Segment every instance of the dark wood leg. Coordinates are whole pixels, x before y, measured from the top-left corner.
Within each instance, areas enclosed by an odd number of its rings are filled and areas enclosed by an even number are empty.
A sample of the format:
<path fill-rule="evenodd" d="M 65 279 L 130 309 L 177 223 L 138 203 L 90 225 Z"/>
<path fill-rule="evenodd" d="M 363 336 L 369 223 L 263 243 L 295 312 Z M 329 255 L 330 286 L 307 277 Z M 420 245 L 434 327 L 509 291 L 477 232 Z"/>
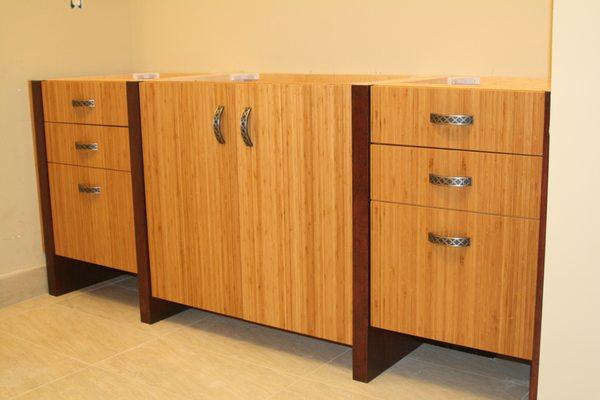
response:
<path fill-rule="evenodd" d="M 49 293 L 54 296 L 58 296 L 122 275 L 123 271 L 113 269 L 81 261 L 54 255 L 46 256 L 47 260 L 47 272 Z"/>
<path fill-rule="evenodd" d="M 419 346 L 422 342 L 413 337 L 383 330 L 370 326 L 370 86 L 352 86 L 352 152 L 353 174 L 353 378 L 359 381 L 368 382 Z"/>
<path fill-rule="evenodd" d="M 366 337 L 361 340 L 359 344 L 355 341 L 353 348 L 353 379 L 367 383 L 374 379 L 380 374 L 420 346 L 422 342 L 416 338 L 398 333 L 387 331 L 373 327 L 368 327 Z"/>
<path fill-rule="evenodd" d="M 134 216 L 139 289 L 139 298 L 141 321 L 150 324 L 162 320 L 187 308 L 185 306 L 157 298 L 152 296 L 150 273 L 149 249 L 148 244 L 144 176 L 140 107 L 139 86 L 138 82 L 127 82 L 127 96 L 130 144 L 132 186 L 134 209 Z"/>

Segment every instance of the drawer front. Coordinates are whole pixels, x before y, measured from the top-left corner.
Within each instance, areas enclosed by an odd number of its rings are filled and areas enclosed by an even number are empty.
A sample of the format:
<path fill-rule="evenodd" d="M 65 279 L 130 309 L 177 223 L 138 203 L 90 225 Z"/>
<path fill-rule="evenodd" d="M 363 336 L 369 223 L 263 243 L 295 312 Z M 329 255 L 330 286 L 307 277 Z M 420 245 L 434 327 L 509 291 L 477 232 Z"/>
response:
<path fill-rule="evenodd" d="M 541 155 L 543 150 L 544 115 L 545 109 L 545 92 L 523 92 L 500 90 L 487 90 L 459 88 L 416 88 L 377 86 L 372 88 L 372 142 L 381 143 L 508 153 Z M 473 117 L 472 125 L 467 121 L 450 117 L 460 115 Z M 455 124 L 461 121 L 467 125 L 451 125 L 452 120 Z"/>
<path fill-rule="evenodd" d="M 126 82 L 72 81 L 44 81 L 42 84 L 44 115 L 45 122 L 61 122 L 103 125 L 128 126 Z"/>
<path fill-rule="evenodd" d="M 58 255 L 137 273 L 136 262 L 131 175 L 127 172 L 115 171 L 48 163 L 51 201 L 55 247 L 55 251 Z M 89 193 L 93 187 L 99 187 L 100 193 Z M 79 185 L 84 185 L 88 192 L 83 187 L 81 192 Z"/>
<path fill-rule="evenodd" d="M 539 222 L 535 220 L 493 216 L 471 213 L 385 203 L 372 202 L 371 323 L 376 327 L 530 360 L 532 352 Z M 429 234 L 471 238 L 469 247 L 451 247 L 430 242 Z M 444 239 L 432 237 L 433 241 Z"/>
<path fill-rule="evenodd" d="M 528 156 L 449 150 L 382 145 L 371 145 L 371 197 L 376 200 L 504 215 L 533 218 L 539 218 L 542 166 L 542 158 L 537 156 Z"/>
<path fill-rule="evenodd" d="M 45 123 L 46 144 L 48 161 L 50 162 L 110 169 L 126 171 L 130 171 L 130 161 L 129 132 L 128 128 L 120 127 L 101 126 L 57 123 Z"/>

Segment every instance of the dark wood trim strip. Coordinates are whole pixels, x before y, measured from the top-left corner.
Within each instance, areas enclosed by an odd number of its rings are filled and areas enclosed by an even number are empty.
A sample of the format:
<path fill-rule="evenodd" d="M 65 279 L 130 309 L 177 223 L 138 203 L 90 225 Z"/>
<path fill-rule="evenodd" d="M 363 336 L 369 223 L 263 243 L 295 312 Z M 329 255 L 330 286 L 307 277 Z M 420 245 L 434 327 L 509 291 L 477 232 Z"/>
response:
<path fill-rule="evenodd" d="M 370 111 L 370 86 L 352 86 L 352 144 L 353 232 L 353 378 L 359 381 L 368 382 L 420 345 L 421 341 L 413 337 L 376 328 L 370 326 Z"/>
<path fill-rule="evenodd" d="M 147 323 L 153 323 L 177 313 L 188 307 L 153 297 L 152 293 L 147 225 L 144 176 L 141 119 L 139 82 L 126 82 L 130 147 L 130 154 L 134 215 L 136 250 L 139 287 L 139 298 L 141 321 Z"/>
<path fill-rule="evenodd" d="M 57 295 L 59 291 L 60 282 L 57 282 L 55 251 L 51 208 L 48 170 L 43 109 L 42 81 L 30 81 L 30 91 L 31 109 L 35 148 L 39 198 L 44 250 L 46 258 L 48 286 L 50 294 Z"/>
<path fill-rule="evenodd" d="M 52 295 L 57 296 L 121 275 L 123 272 L 93 264 L 55 255 L 55 249 L 51 205 L 48 167 L 43 109 L 42 81 L 30 81 L 30 90 L 31 108 L 35 145 L 35 149 L 39 196 L 43 238 L 43 243 L 46 260 L 47 275 L 49 292 Z"/>
<path fill-rule="evenodd" d="M 539 371 L 539 367 L 541 336 L 542 311 L 545 259 L 546 237 L 547 203 L 548 197 L 549 150 L 550 137 L 549 132 L 551 100 L 551 94 L 547 91 L 545 99 L 545 110 L 544 133 L 542 175 L 540 212 L 540 221 L 538 249 L 538 266 L 536 288 L 534 328 L 534 333 L 533 350 L 530 374 L 530 383 L 529 400 L 537 400 Z"/>

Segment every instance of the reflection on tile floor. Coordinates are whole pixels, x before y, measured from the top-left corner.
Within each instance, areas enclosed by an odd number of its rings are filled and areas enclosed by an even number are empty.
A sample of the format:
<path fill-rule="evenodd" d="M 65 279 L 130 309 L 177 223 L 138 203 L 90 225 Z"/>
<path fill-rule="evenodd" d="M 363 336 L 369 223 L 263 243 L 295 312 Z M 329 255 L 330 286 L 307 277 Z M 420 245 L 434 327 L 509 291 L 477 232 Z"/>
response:
<path fill-rule="evenodd" d="M 322 400 L 350 399 L 438 400 L 455 399 L 526 399 L 529 368 L 524 365 L 504 360 L 488 358 L 425 344 L 367 385 L 351 380 L 351 351 L 346 347 L 191 309 L 151 326 L 140 323 L 137 305 L 137 279 L 126 276 L 57 298 L 46 295 L 0 309 L 0 399 L 233 399 Z"/>

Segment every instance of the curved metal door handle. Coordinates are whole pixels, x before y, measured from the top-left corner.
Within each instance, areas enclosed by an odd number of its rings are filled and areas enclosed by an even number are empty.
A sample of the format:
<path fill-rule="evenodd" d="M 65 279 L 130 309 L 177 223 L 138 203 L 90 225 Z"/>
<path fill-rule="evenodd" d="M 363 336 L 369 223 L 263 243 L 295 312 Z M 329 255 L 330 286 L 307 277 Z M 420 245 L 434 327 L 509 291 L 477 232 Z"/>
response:
<path fill-rule="evenodd" d="M 468 237 L 449 237 L 437 235 L 433 233 L 429 232 L 428 237 L 429 242 L 433 244 L 442 245 L 448 247 L 460 248 L 469 247 L 471 243 L 471 239 Z"/>
<path fill-rule="evenodd" d="M 466 126 L 473 125 L 474 121 L 474 117 L 472 115 L 454 114 L 442 114 L 430 113 L 430 122 L 434 124 L 442 125 L 461 126 Z"/>
<path fill-rule="evenodd" d="M 472 186 L 472 177 L 449 176 L 451 177 L 433 174 L 429 174 L 429 183 L 440 186 L 455 187 L 459 188 Z"/>
<path fill-rule="evenodd" d="M 225 140 L 221 129 L 221 125 L 222 117 L 224 110 L 224 106 L 217 106 L 214 113 L 213 120 L 213 128 L 214 134 L 218 143 L 223 144 L 225 144 Z"/>
<path fill-rule="evenodd" d="M 246 107 L 243 112 L 240 121 L 240 132 L 243 140 L 246 146 L 251 147 L 254 145 L 250 136 L 250 115 L 252 108 L 250 107 Z"/>

